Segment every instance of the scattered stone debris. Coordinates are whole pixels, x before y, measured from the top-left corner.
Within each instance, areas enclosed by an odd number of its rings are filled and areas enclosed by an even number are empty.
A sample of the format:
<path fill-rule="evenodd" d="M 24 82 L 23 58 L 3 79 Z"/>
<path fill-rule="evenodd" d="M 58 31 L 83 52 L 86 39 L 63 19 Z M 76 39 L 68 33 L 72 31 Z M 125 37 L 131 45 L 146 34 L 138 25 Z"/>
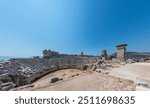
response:
<path fill-rule="evenodd" d="M 107 60 L 108 56 L 107 58 L 107 52 L 108 51 L 104 50 L 103 49 L 102 54 L 101 56 L 103 61 Z"/>
<path fill-rule="evenodd" d="M 1 90 L 3 91 L 7 91 L 16 87 L 16 84 L 12 83 L 13 82 L 10 82 L 6 83 L 2 83 L 1 86 Z"/>
<path fill-rule="evenodd" d="M 82 69 L 84 71 L 88 69 L 88 65 L 84 65 Z"/>
<path fill-rule="evenodd" d="M 109 75 L 109 72 L 105 72 L 106 75 Z"/>
<path fill-rule="evenodd" d="M 83 74 L 82 73 L 82 71 L 80 70 L 74 70 L 74 76 L 76 72 L 82 74 L 82 75 L 78 76 L 80 77 L 70 78 L 72 77 L 68 78 L 68 77 L 63 80 L 65 81 L 61 81 L 57 83 L 53 84 L 49 83 L 49 76 L 54 75 L 58 76 L 59 74 L 61 77 L 62 73 L 66 72 L 70 77 L 72 75 L 71 69 L 65 69 L 63 70 L 59 70 L 55 72 L 57 73 L 51 73 L 39 80 L 34 83 L 35 85 L 35 87 L 26 89 L 23 90 L 41 91 L 113 91 L 111 90 L 118 91 L 128 91 L 135 90 L 135 86 L 133 82 L 134 81 L 131 81 L 115 77 L 101 73 L 92 72 L 94 73 L 90 74 L 87 73 Z M 39 86 L 40 85 L 42 86 Z"/>
<path fill-rule="evenodd" d="M 94 71 L 98 68 L 97 67 L 95 64 L 92 68 L 92 71 Z"/>
<path fill-rule="evenodd" d="M 143 79 L 138 77 L 136 77 L 136 83 L 138 86 L 142 86 L 142 87 L 150 89 L 150 80 Z"/>
<path fill-rule="evenodd" d="M 64 77 L 66 74 L 63 74 Z"/>
<path fill-rule="evenodd" d="M 80 75 L 78 74 L 74 74 L 76 75 L 72 75 L 71 77 L 75 77 Z"/>
<path fill-rule="evenodd" d="M 132 59 L 127 59 L 127 63 L 132 64 L 130 63 L 134 63 L 136 62 Z"/>
<path fill-rule="evenodd" d="M 127 63 L 125 62 L 120 62 L 120 65 L 125 65 Z"/>
<path fill-rule="evenodd" d="M 150 90 L 150 86 L 148 84 L 144 83 L 140 83 L 136 85 L 141 86 L 145 88 L 149 88 Z"/>
<path fill-rule="evenodd" d="M 98 73 L 102 73 L 108 75 L 109 75 L 109 72 L 106 71 L 101 69 L 96 69 L 95 73 L 96 72 Z"/>
<path fill-rule="evenodd" d="M 53 78 L 51 79 L 51 83 L 55 83 L 61 80 L 63 80 L 63 78 L 61 78 L 55 77 L 57 78 Z"/>
<path fill-rule="evenodd" d="M 101 71 L 103 70 L 99 69 L 94 70 L 99 73 L 101 73 Z"/>
<path fill-rule="evenodd" d="M 33 88 L 34 86 L 34 84 L 29 84 L 19 87 L 11 89 L 9 90 L 11 91 L 15 91 L 24 89 L 29 88 Z"/>

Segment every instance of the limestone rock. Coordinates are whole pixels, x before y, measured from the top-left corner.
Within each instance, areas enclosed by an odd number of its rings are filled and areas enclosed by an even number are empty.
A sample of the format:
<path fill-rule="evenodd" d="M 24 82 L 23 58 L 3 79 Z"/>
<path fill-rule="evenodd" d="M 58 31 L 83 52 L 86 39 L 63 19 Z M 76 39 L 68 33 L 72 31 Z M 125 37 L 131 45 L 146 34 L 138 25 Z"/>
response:
<path fill-rule="evenodd" d="M 78 74 L 74 74 L 76 75 L 72 75 L 71 77 L 75 77 L 80 75 Z"/>
<path fill-rule="evenodd" d="M 55 77 L 57 78 L 52 78 L 51 81 L 51 83 L 55 83 L 61 80 L 64 80 L 61 78 Z"/>
<path fill-rule="evenodd" d="M 11 89 L 15 87 L 17 85 L 11 82 L 7 82 L 9 83 L 2 83 L 1 85 L 1 89 L 2 91 L 6 91 Z"/>
<path fill-rule="evenodd" d="M 52 57 L 47 59 L 43 58 L 36 58 L 18 59 L 12 59 L 8 62 L 3 62 L 0 63 L 3 68 L 0 68 L 0 81 L 5 82 L 12 82 L 18 86 L 23 86 L 29 84 L 30 84 L 43 76 L 49 73 L 54 72 L 58 70 L 65 69 L 75 69 L 88 70 L 89 67 L 91 72 L 92 68 L 92 64 L 91 66 L 86 65 L 89 64 L 91 64 L 97 61 L 97 57 L 91 56 L 85 56 L 85 54 L 82 58 L 82 56 L 70 55 L 60 55 L 58 56 Z M 7 91 L 9 87 L 7 88 L 5 88 L 5 90 L 7 89 Z"/>
<path fill-rule="evenodd" d="M 102 71 L 101 69 L 96 69 L 95 71 L 99 73 L 103 72 Z"/>

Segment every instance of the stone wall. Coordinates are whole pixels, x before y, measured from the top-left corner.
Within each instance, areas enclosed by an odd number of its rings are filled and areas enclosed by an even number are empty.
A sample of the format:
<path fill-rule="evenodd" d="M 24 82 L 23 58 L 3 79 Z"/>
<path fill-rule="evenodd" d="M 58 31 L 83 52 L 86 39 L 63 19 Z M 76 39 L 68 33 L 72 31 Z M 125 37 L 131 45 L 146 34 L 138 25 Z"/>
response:
<path fill-rule="evenodd" d="M 27 59 L 13 59 L 11 60 L 7 63 L 2 63 L 2 68 L 0 68 L 0 72 L 2 73 L 0 76 L 0 81 L 3 83 L 12 82 L 18 86 L 20 86 L 24 85 L 29 84 L 40 78 L 45 75 L 58 70 L 70 68 L 83 69 L 84 65 L 91 64 L 96 62 L 98 58 L 93 56 L 94 57 L 87 57 L 89 56 L 84 57 L 78 56 L 58 56 L 60 57 L 55 57 L 48 59 L 41 58 Z"/>

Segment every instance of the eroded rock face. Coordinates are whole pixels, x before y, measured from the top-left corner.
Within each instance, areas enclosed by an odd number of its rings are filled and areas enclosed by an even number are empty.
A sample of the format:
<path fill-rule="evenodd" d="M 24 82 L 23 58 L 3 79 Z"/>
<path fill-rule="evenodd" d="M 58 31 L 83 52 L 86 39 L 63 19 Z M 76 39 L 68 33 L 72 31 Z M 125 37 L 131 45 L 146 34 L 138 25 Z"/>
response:
<path fill-rule="evenodd" d="M 17 85 L 15 86 L 20 86 L 32 83 L 34 81 L 47 74 L 55 71 L 58 70 L 71 68 L 76 69 L 83 69 L 83 66 L 87 64 L 91 64 L 97 61 L 97 57 L 90 57 L 72 56 L 65 56 L 61 57 L 57 57 L 48 59 L 41 58 L 27 59 L 13 59 L 6 63 L 1 63 L 0 74 L 0 80 L 2 83 L 6 83 L 11 82 L 15 84 Z"/>

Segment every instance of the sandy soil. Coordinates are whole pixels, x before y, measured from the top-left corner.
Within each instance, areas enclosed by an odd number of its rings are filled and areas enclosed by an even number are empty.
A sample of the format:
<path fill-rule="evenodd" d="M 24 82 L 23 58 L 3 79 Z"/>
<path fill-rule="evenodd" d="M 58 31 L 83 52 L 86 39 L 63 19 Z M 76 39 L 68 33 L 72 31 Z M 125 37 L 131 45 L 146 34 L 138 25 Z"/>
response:
<path fill-rule="evenodd" d="M 97 72 L 89 73 L 85 73 L 80 70 L 72 69 L 64 69 L 66 70 L 61 70 L 54 72 L 56 73 L 52 73 L 48 75 L 47 75 L 34 83 L 33 82 L 34 86 L 35 87 L 31 87 L 23 89 L 21 90 L 45 91 L 123 91 L 128 91 L 135 90 L 135 88 L 134 83 L 128 80 L 124 80 L 119 78 L 114 77 L 101 73 L 95 73 Z M 50 84 L 51 79 L 56 76 L 60 78 L 63 78 L 63 80 L 52 84 L 51 82 Z M 78 76 L 71 77 L 72 75 L 76 75 L 79 74 Z"/>

